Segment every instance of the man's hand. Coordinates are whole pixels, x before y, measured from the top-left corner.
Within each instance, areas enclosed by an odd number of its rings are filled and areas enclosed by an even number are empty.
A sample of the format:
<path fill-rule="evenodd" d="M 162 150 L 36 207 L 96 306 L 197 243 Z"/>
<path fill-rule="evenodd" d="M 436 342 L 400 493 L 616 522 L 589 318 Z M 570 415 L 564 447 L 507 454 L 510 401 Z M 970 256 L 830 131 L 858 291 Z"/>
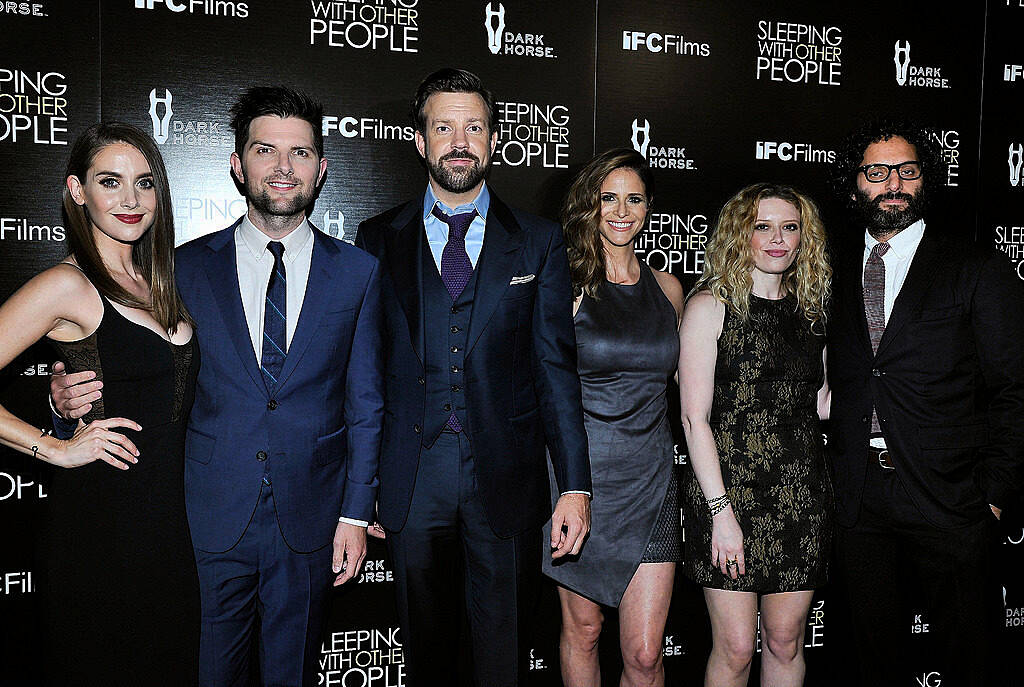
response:
<path fill-rule="evenodd" d="M 72 374 L 65 374 L 65 367 L 63 363 L 58 361 L 53 364 L 53 372 L 50 377 L 50 393 L 56 410 L 65 420 L 76 420 L 86 415 L 92 408 L 92 403 L 101 398 L 103 382 L 95 379 L 96 375 L 95 371 L 85 371 Z"/>
<path fill-rule="evenodd" d="M 385 539 L 386 535 L 385 531 L 379 522 L 374 521 L 371 525 L 366 528 L 367 534 L 375 538 L 381 539 Z"/>
<path fill-rule="evenodd" d="M 587 494 L 572 493 L 562 495 L 557 502 L 551 520 L 551 536 L 552 558 L 556 559 L 568 554 L 577 555 L 581 548 L 590 528 L 591 511 L 590 506 L 590 498 Z"/>
<path fill-rule="evenodd" d="M 333 551 L 332 568 L 334 573 L 339 573 L 332 586 L 339 586 L 354 578 L 360 572 L 366 553 L 366 527 L 339 522 L 337 526 L 333 542 Z"/>

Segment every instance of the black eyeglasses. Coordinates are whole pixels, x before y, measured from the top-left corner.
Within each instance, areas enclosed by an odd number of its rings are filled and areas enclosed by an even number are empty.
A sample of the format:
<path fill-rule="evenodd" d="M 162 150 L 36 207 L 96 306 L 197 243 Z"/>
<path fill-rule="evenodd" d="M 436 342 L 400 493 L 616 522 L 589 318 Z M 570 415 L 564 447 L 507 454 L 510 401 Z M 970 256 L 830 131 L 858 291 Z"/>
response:
<path fill-rule="evenodd" d="M 905 181 L 916 180 L 922 176 L 922 169 L 919 161 L 907 161 L 893 165 L 881 163 L 866 165 L 859 167 L 858 171 L 862 172 L 867 181 L 871 183 L 881 183 L 886 181 L 890 176 L 892 171 L 896 170 L 900 179 Z"/>

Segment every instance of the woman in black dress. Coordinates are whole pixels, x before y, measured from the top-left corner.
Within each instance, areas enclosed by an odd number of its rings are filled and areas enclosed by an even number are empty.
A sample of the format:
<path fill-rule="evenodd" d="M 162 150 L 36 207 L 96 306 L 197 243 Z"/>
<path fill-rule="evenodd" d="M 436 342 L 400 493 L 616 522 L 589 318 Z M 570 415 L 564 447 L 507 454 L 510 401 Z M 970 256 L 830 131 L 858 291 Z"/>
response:
<path fill-rule="evenodd" d="M 594 488 L 591 533 L 579 556 L 544 562 L 544 572 L 558 582 L 562 619 L 560 658 L 563 683 L 568 687 L 600 685 L 597 647 L 602 621 L 601 605 L 618 607 L 623 669 L 620 685 L 663 685 L 662 646 L 676 563 L 681 557 L 678 496 L 673 476 L 673 443 L 667 417 L 666 388 L 678 364 L 678 322 L 682 307 L 682 287 L 672 275 L 653 270 L 636 258 L 633 241 L 645 225 L 653 190 L 653 179 L 644 157 L 630 149 L 614 149 L 595 157 L 580 173 L 568 192 L 562 215 L 575 298 L 574 316 L 585 425 L 587 430 Z M 559 496 L 552 478 L 553 500 Z"/>
<path fill-rule="evenodd" d="M 174 232 L 166 172 L 156 144 L 137 127 L 109 122 L 92 126 L 75 141 L 67 169 L 64 199 L 71 253 L 64 261 L 34 277 L 0 307 L 0 365 L 5 365 L 43 336 L 57 347 L 70 370 L 95 370 L 103 386 L 103 399 L 94 401 L 70 440 L 58 440 L 0 408 L 0 442 L 63 469 L 54 470 L 41 535 L 42 646 L 47 685 L 192 685 L 198 681 L 199 588 L 184 507 L 183 453 L 185 428 L 199 362 L 190 318 L 177 294 L 173 273 Z"/>
<path fill-rule="evenodd" d="M 824 251 L 824 231 L 813 201 L 788 187 L 758 184 L 743 189 L 725 204 L 707 248 L 705 269 L 687 302 L 681 330 L 680 378 L 684 429 L 692 468 L 682 492 L 687 526 L 686 575 L 704 587 L 714 642 L 706 670 L 705 685 L 746 685 L 753 654 L 760 607 L 762 685 L 797 686 L 804 680 L 803 632 L 814 589 L 825 583 L 831 535 L 832 493 L 824 458 L 819 419 L 827 414 L 828 394 L 824 368 L 824 324 L 831 274 Z"/>

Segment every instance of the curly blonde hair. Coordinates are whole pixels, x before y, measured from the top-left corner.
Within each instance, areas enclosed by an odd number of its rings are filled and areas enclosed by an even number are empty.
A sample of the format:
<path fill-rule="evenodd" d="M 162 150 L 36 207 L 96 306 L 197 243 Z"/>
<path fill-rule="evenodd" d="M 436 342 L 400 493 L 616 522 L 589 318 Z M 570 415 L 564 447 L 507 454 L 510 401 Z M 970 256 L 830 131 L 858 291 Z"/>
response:
<path fill-rule="evenodd" d="M 604 250 L 599 228 L 601 211 L 600 190 L 606 178 L 617 169 L 625 168 L 634 171 L 643 183 L 648 206 L 648 218 L 654 191 L 653 176 L 644 157 L 634 150 L 625 148 L 616 148 L 601 153 L 588 162 L 575 177 L 563 202 L 560 217 L 563 226 L 574 297 L 584 293 L 589 297 L 596 298 L 599 285 L 604 281 L 606 273 Z"/>
<path fill-rule="evenodd" d="M 766 183 L 756 183 L 742 189 L 725 203 L 719 215 L 715 229 L 707 244 L 704 272 L 692 290 L 691 295 L 705 289 L 743 320 L 749 320 L 754 262 L 750 245 L 760 201 L 770 198 L 776 198 L 790 203 L 797 208 L 800 218 L 800 241 L 795 261 L 782 276 L 782 285 L 786 293 L 795 295 L 798 308 L 813 327 L 825 323 L 830 296 L 832 271 L 827 258 L 825 230 L 817 207 L 811 198 L 788 186 Z"/>

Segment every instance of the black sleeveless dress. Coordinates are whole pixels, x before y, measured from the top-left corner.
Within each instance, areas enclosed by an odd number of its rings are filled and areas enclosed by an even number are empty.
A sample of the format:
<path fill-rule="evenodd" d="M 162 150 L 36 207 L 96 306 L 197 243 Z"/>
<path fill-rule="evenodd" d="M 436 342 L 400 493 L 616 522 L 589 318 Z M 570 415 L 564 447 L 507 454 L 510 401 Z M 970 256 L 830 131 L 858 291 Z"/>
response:
<path fill-rule="evenodd" d="M 703 587 L 766 593 L 810 590 L 825 584 L 832 531 L 833 498 L 817 411 L 817 393 L 823 382 L 822 351 L 825 337 L 814 334 L 809 323 L 797 309 L 794 297 L 771 301 L 751 295 L 751 318 L 745 323 L 727 309 L 719 340 L 710 423 L 713 430 L 724 484 L 743 534 L 746 574 L 733 581 L 710 563 L 711 517 L 702 491 L 691 469 L 686 471 L 683 494 L 687 539 L 685 573 Z"/>
<path fill-rule="evenodd" d="M 679 348 L 676 313 L 648 266 L 641 261 L 640 280 L 632 286 L 602 282 L 595 299 L 584 296 L 574 319 L 585 426 L 588 438 L 593 484 L 591 532 L 578 557 L 567 556 L 553 563 L 548 555 L 543 556 L 543 572 L 563 586 L 601 604 L 617 607 L 640 562 L 675 562 L 681 560 L 682 548 L 677 490 L 673 477 L 673 440 L 667 416 L 667 384 L 677 368 Z M 551 474 L 552 498 L 558 498 L 558 489 Z M 545 527 L 545 542 L 550 535 L 550 522 Z"/>
<path fill-rule="evenodd" d="M 139 462 L 123 472 L 100 460 L 74 469 L 55 469 L 43 525 L 42 580 L 39 590 L 42 599 L 47 685 L 195 685 L 198 681 L 198 643 L 200 620 L 198 581 L 184 505 L 184 434 L 199 365 L 199 350 L 194 336 L 187 344 L 173 345 L 154 332 L 128 320 L 105 300 L 102 321 L 93 335 L 74 343 L 53 342 L 70 372 L 94 370 L 103 381 L 103 396 L 84 420 L 123 416 L 141 424 L 142 432 L 120 429 L 140 450 Z"/>

